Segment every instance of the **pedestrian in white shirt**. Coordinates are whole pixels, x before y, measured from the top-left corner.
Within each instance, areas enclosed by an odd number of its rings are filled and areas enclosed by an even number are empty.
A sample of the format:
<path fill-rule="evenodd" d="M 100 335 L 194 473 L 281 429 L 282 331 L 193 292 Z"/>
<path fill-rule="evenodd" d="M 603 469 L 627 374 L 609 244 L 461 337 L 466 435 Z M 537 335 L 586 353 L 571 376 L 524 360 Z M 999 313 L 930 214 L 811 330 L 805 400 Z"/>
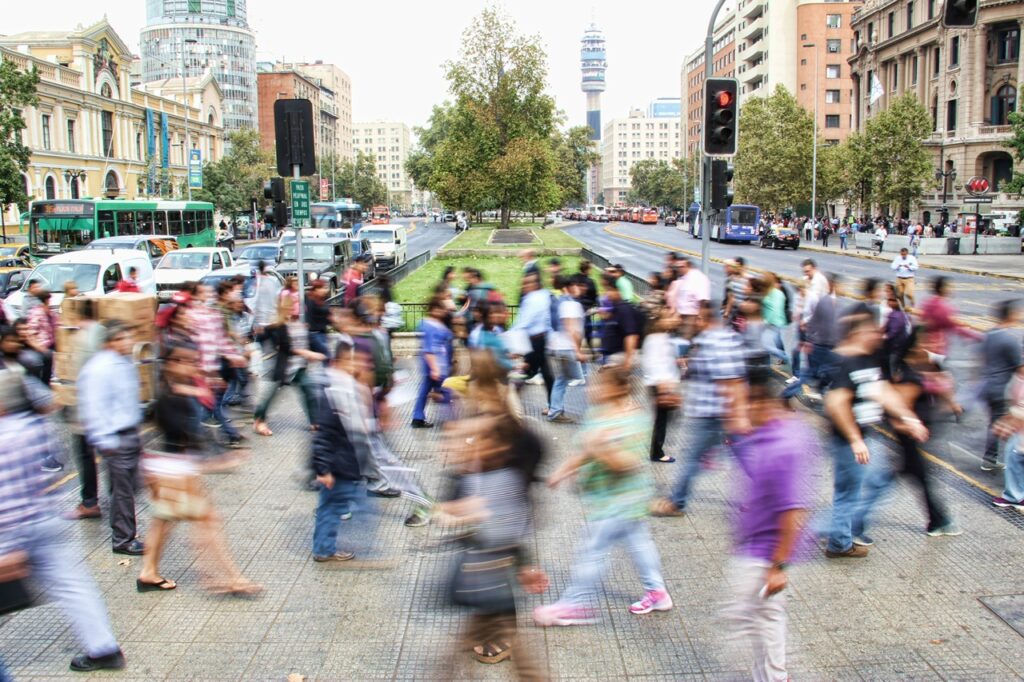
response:
<path fill-rule="evenodd" d="M 884 224 L 879 224 L 873 236 L 873 242 L 878 248 L 879 255 L 882 253 L 885 241 L 888 235 L 888 232 Z"/>
<path fill-rule="evenodd" d="M 676 268 L 679 273 L 679 278 L 670 285 L 666 293 L 666 304 L 673 309 L 681 317 L 681 333 L 684 338 L 691 339 L 694 333 L 696 320 L 702 301 L 710 300 L 710 279 L 697 268 L 693 267 L 688 258 L 682 257 L 676 259 Z"/>
<path fill-rule="evenodd" d="M 828 293 L 829 289 L 829 285 L 827 277 L 818 269 L 815 260 L 808 258 L 802 262 L 802 268 L 804 276 L 808 282 L 808 286 L 816 299 Z"/>
<path fill-rule="evenodd" d="M 915 304 L 914 289 L 915 278 L 919 265 L 915 256 L 909 254 L 908 248 L 904 247 L 893 261 L 890 267 L 896 274 L 896 280 L 895 287 L 897 296 L 902 306 L 907 307 L 906 300 L 909 299 L 911 307 Z"/>

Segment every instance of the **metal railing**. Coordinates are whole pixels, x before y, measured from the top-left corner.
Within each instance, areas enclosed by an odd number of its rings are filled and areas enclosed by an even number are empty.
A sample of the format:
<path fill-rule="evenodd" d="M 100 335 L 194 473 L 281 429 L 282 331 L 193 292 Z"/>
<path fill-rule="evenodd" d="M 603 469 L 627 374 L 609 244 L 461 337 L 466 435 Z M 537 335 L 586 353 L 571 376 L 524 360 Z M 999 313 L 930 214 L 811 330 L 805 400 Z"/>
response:
<path fill-rule="evenodd" d="M 401 303 L 402 311 L 403 325 L 395 331 L 402 332 L 414 332 L 419 331 L 420 324 L 427 315 L 428 307 L 428 303 Z M 509 327 L 514 323 L 519 308 L 519 304 L 510 304 L 506 306 L 509 314 L 506 326 Z"/>
<path fill-rule="evenodd" d="M 603 270 L 615 263 L 587 248 L 581 249 L 581 257 L 590 262 L 599 269 Z M 634 291 L 638 296 L 644 296 L 650 292 L 650 286 L 646 278 L 627 271 L 624 275 L 633 283 Z"/>
<path fill-rule="evenodd" d="M 428 250 L 416 256 L 399 266 L 384 273 L 388 278 L 393 286 L 404 279 L 431 260 L 433 256 L 432 252 Z M 359 294 L 380 294 L 381 284 L 379 277 L 375 277 L 361 285 L 359 289 Z M 328 305 L 342 305 L 343 299 L 343 291 L 327 300 Z"/>

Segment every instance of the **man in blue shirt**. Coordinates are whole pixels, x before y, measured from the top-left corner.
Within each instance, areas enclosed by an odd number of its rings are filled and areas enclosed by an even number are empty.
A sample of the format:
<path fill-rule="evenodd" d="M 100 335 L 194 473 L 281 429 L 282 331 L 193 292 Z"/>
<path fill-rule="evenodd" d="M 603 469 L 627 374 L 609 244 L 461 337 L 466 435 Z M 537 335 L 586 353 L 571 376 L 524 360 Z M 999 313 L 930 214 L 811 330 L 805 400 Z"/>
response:
<path fill-rule="evenodd" d="M 421 363 L 423 378 L 414 408 L 412 423 L 412 428 L 432 428 L 435 424 L 426 420 L 425 409 L 430 392 L 441 392 L 447 401 L 447 391 L 441 387 L 450 370 L 450 362 L 449 351 L 452 339 L 452 332 L 443 322 L 446 312 L 443 302 L 438 298 L 433 298 L 428 305 L 428 317 L 422 321 L 420 328 L 422 334 Z"/>
<path fill-rule="evenodd" d="M 550 293 L 541 287 L 539 274 L 526 274 L 522 281 L 523 296 L 517 318 L 512 329 L 524 331 L 529 336 L 532 350 L 523 358 L 527 364 L 526 380 L 531 379 L 539 372 L 543 378 L 548 402 L 550 402 L 554 379 L 546 359 L 547 335 L 552 329 L 551 311 L 552 301 Z"/>
<path fill-rule="evenodd" d="M 107 464 L 111 490 L 110 511 L 113 551 L 120 554 L 143 555 L 144 546 L 137 536 L 134 494 L 141 452 L 141 440 L 139 429 L 142 420 L 138 371 L 130 359 L 133 342 L 128 326 L 120 321 L 105 322 L 105 348 L 94 355 L 83 367 L 78 378 L 79 415 L 89 444 L 99 453 Z"/>

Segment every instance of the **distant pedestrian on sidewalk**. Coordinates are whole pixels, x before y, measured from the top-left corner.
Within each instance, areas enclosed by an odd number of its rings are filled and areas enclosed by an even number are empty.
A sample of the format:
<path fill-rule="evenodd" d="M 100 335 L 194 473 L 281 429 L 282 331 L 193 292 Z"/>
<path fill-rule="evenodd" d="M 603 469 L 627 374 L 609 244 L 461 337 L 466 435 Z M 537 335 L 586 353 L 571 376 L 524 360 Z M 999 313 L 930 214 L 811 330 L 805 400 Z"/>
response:
<path fill-rule="evenodd" d="M 996 306 L 997 325 L 986 333 L 981 347 L 983 380 L 982 395 L 989 412 L 989 428 L 981 467 L 984 472 L 1003 467 L 998 458 L 1001 448 L 1001 440 L 995 431 L 996 424 L 1007 414 L 1008 404 L 1006 389 L 1022 361 L 1022 352 L 1021 341 L 1012 330 L 1021 322 L 1020 302 L 1013 300 L 1006 300 Z"/>
<path fill-rule="evenodd" d="M 428 317 L 423 320 L 419 328 L 422 334 L 421 361 L 422 380 L 414 407 L 411 424 L 413 428 L 431 428 L 435 425 L 426 419 L 426 407 L 429 396 L 433 393 L 440 393 L 448 402 L 448 391 L 441 386 L 448 377 L 451 369 L 450 345 L 452 340 L 452 332 L 443 322 L 447 313 L 444 303 L 440 297 L 435 297 L 428 304 Z"/>
<path fill-rule="evenodd" d="M 896 274 L 896 292 L 902 306 L 909 309 L 915 305 L 914 287 L 915 283 L 915 278 L 919 265 L 916 257 L 910 254 L 905 246 L 900 251 L 899 255 L 893 259 L 890 267 Z"/>
<path fill-rule="evenodd" d="M 845 222 L 839 226 L 838 236 L 840 240 L 840 250 L 848 250 L 847 241 L 850 234 L 850 228 Z"/>
<path fill-rule="evenodd" d="M 873 245 L 877 247 L 879 256 L 883 251 L 885 242 L 888 236 L 888 232 L 884 223 L 879 223 L 874 233 L 872 240 Z"/>

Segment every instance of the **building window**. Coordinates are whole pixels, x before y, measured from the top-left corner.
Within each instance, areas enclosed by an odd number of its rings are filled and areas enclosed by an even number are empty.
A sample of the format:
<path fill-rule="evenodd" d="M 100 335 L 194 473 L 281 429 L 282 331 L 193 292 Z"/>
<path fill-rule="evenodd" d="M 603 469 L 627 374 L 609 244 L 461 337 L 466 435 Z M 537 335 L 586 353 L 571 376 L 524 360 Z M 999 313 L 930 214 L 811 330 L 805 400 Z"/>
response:
<path fill-rule="evenodd" d="M 51 116 L 44 113 L 41 117 L 41 126 L 42 148 L 45 150 L 50 150 L 51 148 L 50 120 Z"/>
<path fill-rule="evenodd" d="M 840 65 L 826 65 L 826 79 L 836 79 L 840 78 Z"/>
<path fill-rule="evenodd" d="M 829 28 L 841 28 L 841 15 L 837 14 L 828 14 L 826 17 L 826 26 Z"/>
<path fill-rule="evenodd" d="M 75 142 L 75 119 L 67 119 L 67 148 L 70 153 L 75 153 L 76 149 Z"/>
<path fill-rule="evenodd" d="M 875 28 L 873 22 L 868 24 L 868 44 L 870 45 L 875 42 Z"/>
<path fill-rule="evenodd" d="M 947 101 L 946 124 L 946 131 L 954 131 L 957 127 L 957 99 Z"/>
<path fill-rule="evenodd" d="M 827 52 L 832 53 L 839 53 L 841 50 L 841 39 L 829 39 L 826 41 L 827 47 Z"/>
<path fill-rule="evenodd" d="M 887 16 L 887 37 L 892 38 L 895 34 L 895 12 L 889 12 Z"/>
<path fill-rule="evenodd" d="M 236 16 L 236 4 L 235 0 L 227 0 L 226 4 L 226 8 L 227 16 L 232 18 Z"/>
<path fill-rule="evenodd" d="M 935 77 L 939 75 L 940 69 L 941 60 L 940 49 L 939 47 L 935 47 L 933 51 L 933 67 L 932 76 Z"/>
<path fill-rule="evenodd" d="M 913 18 L 914 2 L 908 2 L 906 9 L 906 22 L 905 29 L 910 30 L 913 26 Z"/>
<path fill-rule="evenodd" d="M 929 20 L 935 17 L 935 0 L 928 0 L 927 5 L 927 19 Z"/>
<path fill-rule="evenodd" d="M 836 104 L 840 103 L 840 90 L 825 90 L 825 102 L 831 104 Z"/>
<path fill-rule="evenodd" d="M 840 115 L 830 115 L 825 115 L 825 128 L 840 128 Z"/>
<path fill-rule="evenodd" d="M 202 14 L 201 0 L 188 0 L 187 4 L 188 14 Z"/>
<path fill-rule="evenodd" d="M 1001 87 L 992 99 L 992 104 L 991 125 L 1009 125 L 1008 115 L 1016 110 L 1016 90 L 1013 86 L 1006 84 Z"/>
<path fill-rule="evenodd" d="M 918 81 L 919 62 L 919 58 L 916 54 L 912 57 L 911 64 L 911 84 L 916 85 Z"/>
<path fill-rule="evenodd" d="M 109 158 L 114 157 L 113 142 L 113 112 L 101 111 L 101 118 L 102 141 L 103 149 L 103 155 Z"/>
<path fill-rule="evenodd" d="M 70 184 L 70 199 L 79 199 L 80 197 L 79 178 L 72 178 Z"/>
<path fill-rule="evenodd" d="M 995 61 L 1000 64 L 1014 62 L 1018 61 L 1020 49 L 1020 32 L 1018 28 L 1003 28 L 995 31 Z"/>
<path fill-rule="evenodd" d="M 950 39 L 949 62 L 950 67 L 959 66 L 960 40 L 959 36 L 955 36 Z"/>
<path fill-rule="evenodd" d="M 892 74 L 891 83 L 891 87 L 892 91 L 896 91 L 898 87 L 898 63 L 893 62 L 891 66 L 891 76 Z"/>
<path fill-rule="evenodd" d="M 45 186 L 45 197 L 49 200 L 56 199 L 56 195 L 55 182 L 53 176 L 48 176 L 45 181 L 44 188 Z"/>

